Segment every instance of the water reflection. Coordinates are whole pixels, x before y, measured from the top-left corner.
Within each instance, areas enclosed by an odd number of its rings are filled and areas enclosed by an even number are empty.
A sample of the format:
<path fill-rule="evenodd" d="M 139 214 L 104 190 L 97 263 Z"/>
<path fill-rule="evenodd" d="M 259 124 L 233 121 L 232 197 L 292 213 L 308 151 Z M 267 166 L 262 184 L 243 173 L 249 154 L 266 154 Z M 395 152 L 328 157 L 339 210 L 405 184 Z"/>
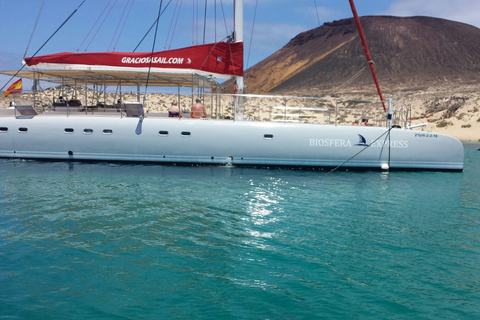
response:
<path fill-rule="evenodd" d="M 249 228 L 249 234 L 256 238 L 270 238 L 274 236 L 274 232 L 269 232 L 263 231 L 268 224 L 268 230 L 276 230 L 271 224 L 275 224 L 279 221 L 279 217 L 285 212 L 282 205 L 285 199 L 282 195 L 283 187 L 286 183 L 281 179 L 276 179 L 271 177 L 266 179 L 266 181 L 254 181 L 253 179 L 249 181 L 251 189 L 245 194 L 246 198 L 246 215 L 244 219 L 252 226 L 258 227 L 258 229 Z"/>

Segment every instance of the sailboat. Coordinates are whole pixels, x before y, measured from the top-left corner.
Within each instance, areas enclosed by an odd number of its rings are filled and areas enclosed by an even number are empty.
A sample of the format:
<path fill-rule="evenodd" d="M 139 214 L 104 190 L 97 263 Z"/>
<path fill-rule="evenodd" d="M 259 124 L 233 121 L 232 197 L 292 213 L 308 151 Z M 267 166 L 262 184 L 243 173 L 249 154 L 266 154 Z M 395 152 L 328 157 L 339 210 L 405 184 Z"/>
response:
<path fill-rule="evenodd" d="M 40 114 L 30 105 L 16 106 L 14 115 L 0 117 L 0 158 L 9 158 L 79 161 L 115 161 L 181 164 L 303 168 L 336 168 L 382 170 L 430 170 L 463 171 L 464 151 L 461 141 L 449 136 L 393 126 L 391 119 L 391 99 L 387 109 L 376 79 L 374 78 L 385 111 L 386 123 L 385 127 L 263 121 L 245 121 L 240 102 L 249 96 L 241 93 L 243 86 L 243 0 L 235 0 L 235 29 L 233 41 L 220 42 L 181 49 L 146 53 L 61 53 L 25 58 L 24 63 L 29 71 L 21 72 L 20 76 L 72 84 L 99 85 L 118 83 L 138 87 L 146 85 L 186 85 L 198 76 L 204 81 L 227 75 L 235 78 L 239 91 L 235 95 L 235 119 L 203 119 L 155 117 L 145 113 L 141 102 L 121 102 L 120 112 L 96 114 L 66 112 L 62 113 Z M 369 64 L 375 77 L 373 65 L 353 2 L 350 0 Z"/>

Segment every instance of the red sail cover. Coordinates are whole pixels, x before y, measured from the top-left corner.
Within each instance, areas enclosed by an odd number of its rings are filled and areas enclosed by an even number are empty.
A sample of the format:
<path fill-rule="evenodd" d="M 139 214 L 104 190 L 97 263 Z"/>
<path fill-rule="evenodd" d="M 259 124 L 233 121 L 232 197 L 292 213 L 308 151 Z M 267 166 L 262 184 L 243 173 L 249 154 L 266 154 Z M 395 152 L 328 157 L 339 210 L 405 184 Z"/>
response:
<path fill-rule="evenodd" d="M 151 71 L 156 72 L 194 73 L 199 71 L 204 74 L 211 74 L 235 76 L 243 76 L 243 42 L 229 43 L 223 42 L 201 45 L 178 49 L 158 52 L 150 53 L 115 52 L 93 53 L 60 53 L 52 54 L 30 58 L 25 58 L 25 62 L 27 66 L 40 68 L 53 69 L 90 70 L 126 70 L 137 71 L 148 70 L 151 61 Z"/>

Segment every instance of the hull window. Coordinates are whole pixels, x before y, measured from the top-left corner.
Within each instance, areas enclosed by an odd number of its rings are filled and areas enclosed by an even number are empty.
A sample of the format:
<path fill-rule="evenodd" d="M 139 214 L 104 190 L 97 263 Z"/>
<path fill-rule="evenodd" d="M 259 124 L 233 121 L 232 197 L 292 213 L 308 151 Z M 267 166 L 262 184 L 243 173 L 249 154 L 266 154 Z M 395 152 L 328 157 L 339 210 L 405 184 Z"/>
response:
<path fill-rule="evenodd" d="M 159 131 L 159 135 L 162 136 L 168 136 L 168 133 L 170 132 L 166 131 Z"/>
<path fill-rule="evenodd" d="M 8 127 L 0 127 L 0 132 L 8 132 Z"/>
<path fill-rule="evenodd" d="M 191 133 L 186 131 L 182 131 L 181 134 L 182 136 L 186 136 L 187 137 L 191 135 Z"/>
<path fill-rule="evenodd" d="M 93 129 L 84 129 L 83 133 L 84 131 L 84 134 L 93 134 Z"/>
<path fill-rule="evenodd" d="M 19 132 L 27 132 L 28 130 L 28 128 L 24 127 L 20 127 L 19 130 Z"/>
<path fill-rule="evenodd" d="M 74 132 L 74 129 L 72 128 L 65 128 L 64 131 L 66 133 L 70 133 L 70 134 Z"/>
<path fill-rule="evenodd" d="M 108 134 L 106 135 L 111 134 L 113 133 L 113 130 L 111 129 L 104 129 L 103 132 L 103 134 Z"/>
<path fill-rule="evenodd" d="M 264 138 L 267 139 L 273 139 L 273 134 L 264 134 Z"/>

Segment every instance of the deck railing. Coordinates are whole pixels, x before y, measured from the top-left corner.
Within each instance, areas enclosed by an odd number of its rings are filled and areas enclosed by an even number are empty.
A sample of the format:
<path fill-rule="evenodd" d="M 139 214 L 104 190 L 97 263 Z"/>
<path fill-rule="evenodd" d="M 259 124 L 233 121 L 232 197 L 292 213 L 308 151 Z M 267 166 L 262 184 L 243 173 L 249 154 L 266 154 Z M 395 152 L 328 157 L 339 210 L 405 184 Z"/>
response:
<path fill-rule="evenodd" d="M 332 98 L 267 95 L 235 94 L 223 94 L 215 95 L 209 94 L 201 96 L 206 107 L 209 118 L 214 119 L 257 121 L 270 121 L 288 123 L 305 123 L 343 125 L 360 125 L 387 126 L 386 115 L 379 100 L 375 100 Z M 124 102 L 107 105 L 102 103 L 95 106 L 56 106 L 46 103 L 34 108 L 39 115 L 64 115 L 68 117 L 82 115 L 103 115 L 123 117 L 127 116 Z M 146 100 L 143 113 L 145 118 L 154 117 L 167 117 L 169 104 L 173 100 L 178 100 L 185 116 L 188 117 L 191 101 L 191 95 L 165 95 L 160 99 L 154 95 L 149 95 Z M 411 108 L 403 104 L 393 101 L 393 119 L 392 124 L 402 127 L 408 126 L 411 115 Z M 17 109 L 10 113 L 4 108 L 0 108 L 0 116 L 12 115 L 17 117 L 21 112 Z M 21 104 L 25 104 L 24 99 Z"/>

